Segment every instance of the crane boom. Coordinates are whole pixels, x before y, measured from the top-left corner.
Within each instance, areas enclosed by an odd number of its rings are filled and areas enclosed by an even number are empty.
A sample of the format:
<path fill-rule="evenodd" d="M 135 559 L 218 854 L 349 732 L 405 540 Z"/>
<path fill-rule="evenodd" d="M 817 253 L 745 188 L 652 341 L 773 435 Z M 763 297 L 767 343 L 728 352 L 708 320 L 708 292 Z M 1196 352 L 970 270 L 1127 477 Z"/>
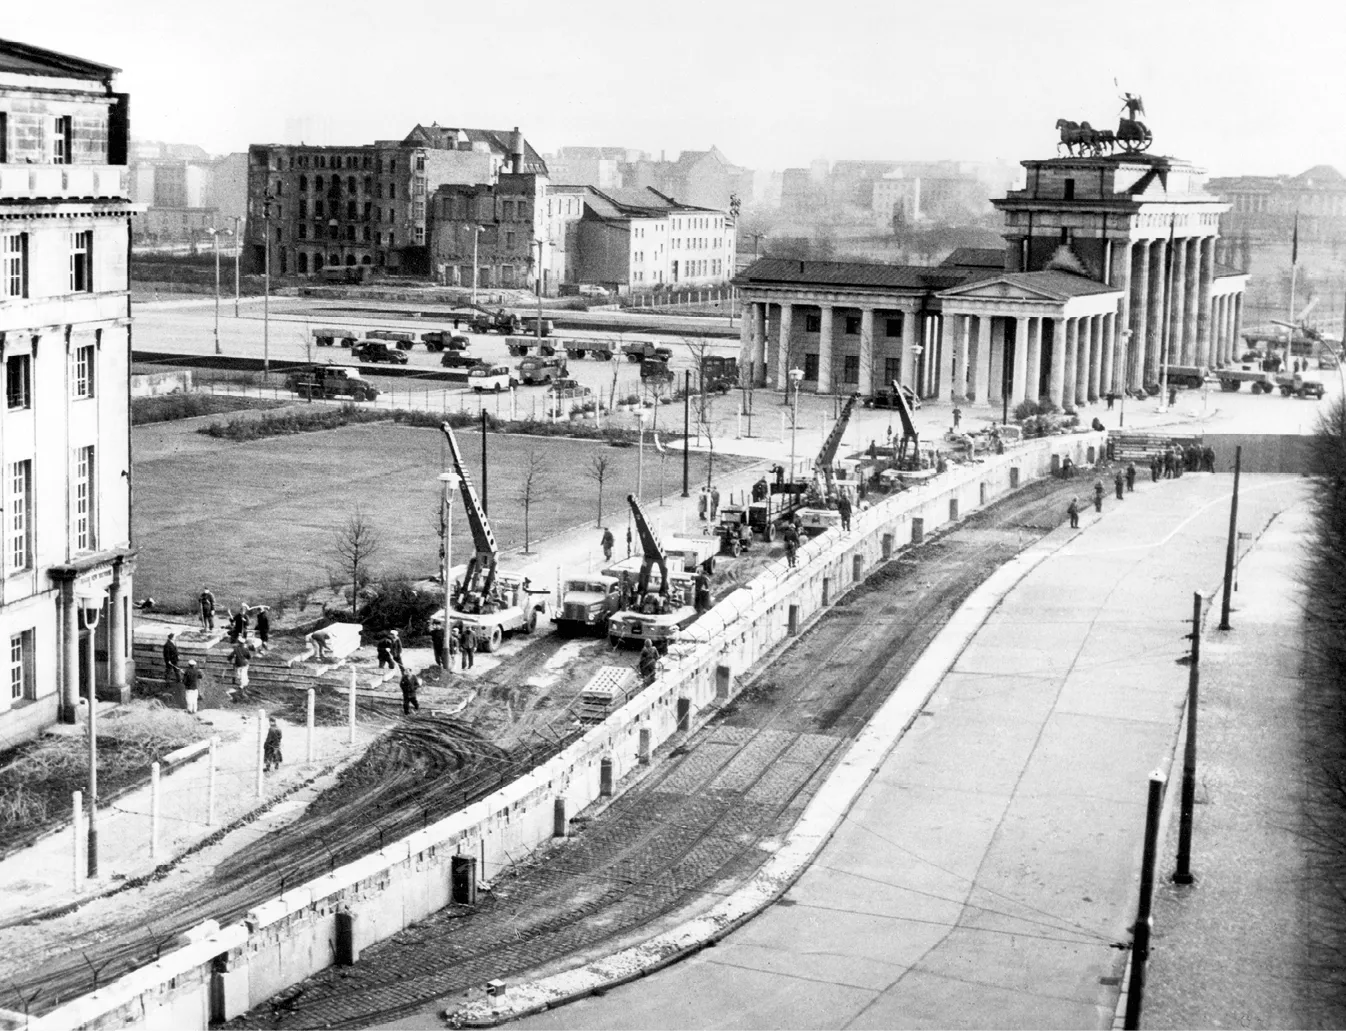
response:
<path fill-rule="evenodd" d="M 855 406 L 860 395 L 856 392 L 851 394 L 843 408 L 836 424 L 826 439 L 815 461 L 815 473 L 823 476 L 825 484 L 825 496 L 830 496 L 834 493 L 833 463 Z"/>
<path fill-rule="evenodd" d="M 467 566 L 461 590 L 462 594 L 476 589 L 478 577 L 485 573 L 485 580 L 480 589 L 480 593 L 489 594 L 495 583 L 498 549 L 492 530 L 469 475 L 450 425 L 446 422 L 441 424 L 441 429 L 447 438 L 458 478 L 466 515 L 474 542 L 474 554 Z M 455 599 L 455 604 L 461 604 L 461 597 Z"/>
<path fill-rule="evenodd" d="M 661 593 L 667 593 L 669 589 L 669 575 L 665 551 L 654 530 L 648 523 L 638 500 L 634 494 L 628 494 L 628 501 L 632 512 L 638 535 L 641 541 L 644 556 L 637 588 L 638 594 L 642 596 L 647 592 L 650 572 L 653 565 L 657 564 L 661 572 Z"/>

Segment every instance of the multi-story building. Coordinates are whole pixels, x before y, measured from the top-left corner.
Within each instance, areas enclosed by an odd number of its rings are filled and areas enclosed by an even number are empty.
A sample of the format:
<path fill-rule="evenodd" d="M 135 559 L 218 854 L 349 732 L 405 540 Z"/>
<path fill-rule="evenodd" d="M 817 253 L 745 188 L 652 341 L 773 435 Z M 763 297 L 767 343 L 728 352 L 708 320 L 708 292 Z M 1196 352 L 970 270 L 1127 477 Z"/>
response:
<path fill-rule="evenodd" d="M 483 288 L 533 288 L 537 261 L 542 260 L 544 294 L 555 294 L 555 281 L 546 252 L 545 174 L 504 172 L 493 183 L 440 185 L 432 197 L 431 259 L 436 280 L 445 285 Z"/>
<path fill-rule="evenodd" d="M 130 521 L 129 386 L 130 328 L 128 249 L 132 205 L 127 172 L 128 97 L 112 88 L 117 69 L 10 41 L 0 41 L 0 337 L 6 386 L 6 406 L 0 417 L 0 487 L 4 514 L 0 558 L 0 747 L 30 737 L 55 720 L 75 722 L 83 694 L 125 696 L 130 652 L 130 603 L 134 565 Z"/>
<path fill-rule="evenodd" d="M 724 284 L 733 276 L 736 241 L 734 220 L 727 211 L 682 204 L 651 188 L 600 191 L 592 187 L 563 185 L 548 188 L 547 237 L 565 262 L 559 266 L 559 282 L 568 287 L 595 285 L 620 294 L 678 287 L 698 287 Z"/>
<path fill-rule="evenodd" d="M 404 139 L 349 147 L 254 144 L 249 151 L 246 257 L 251 272 L 264 271 L 269 253 L 271 275 L 315 276 L 330 266 L 368 266 L 413 275 L 431 275 L 430 198 L 442 184 L 494 184 L 501 173 L 515 170 L 546 176 L 547 166 L 519 132 L 441 127 L 417 125 Z"/>
<path fill-rule="evenodd" d="M 716 210 L 727 210 L 732 197 L 751 196 L 753 188 L 753 172 L 731 164 L 713 145 L 708 151 L 682 151 L 675 161 L 645 159 L 621 165 L 621 186 L 627 189 L 651 188 L 679 203 Z"/>
<path fill-rule="evenodd" d="M 644 156 L 639 152 L 617 147 L 566 146 L 558 148 L 554 156 L 548 159 L 547 165 L 554 181 L 568 184 L 593 186 L 601 190 L 620 188 L 624 185 L 621 168 L 622 164 L 639 160 Z"/>

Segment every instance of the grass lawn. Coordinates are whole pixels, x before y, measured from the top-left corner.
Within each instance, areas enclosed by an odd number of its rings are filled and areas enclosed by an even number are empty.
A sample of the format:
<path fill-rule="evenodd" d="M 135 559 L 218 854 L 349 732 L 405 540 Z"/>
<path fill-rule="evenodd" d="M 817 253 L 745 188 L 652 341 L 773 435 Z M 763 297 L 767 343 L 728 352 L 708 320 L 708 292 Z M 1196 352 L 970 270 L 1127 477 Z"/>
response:
<path fill-rule="evenodd" d="M 286 405 L 287 401 L 264 399 L 240 395 L 191 392 L 181 392 L 149 397 L 133 398 L 131 402 L 132 422 L 136 425 L 148 424 L 210 415 L 229 414 L 244 410 L 277 408 Z"/>
<path fill-rule="evenodd" d="M 137 457 L 134 434 L 136 597 L 152 596 L 160 606 L 187 611 L 204 584 L 211 587 L 221 608 L 243 600 L 271 603 L 329 585 L 329 569 L 337 565 L 333 544 L 336 532 L 358 505 L 381 534 L 382 547 L 373 564 L 377 573 L 403 572 L 418 577 L 435 573 L 438 561 L 437 520 L 440 487 L 437 477 L 447 450 L 440 430 L 379 423 L 237 443 L 194 435 L 191 447 L 149 449 L 150 457 Z M 604 512 L 611 519 L 626 511 L 624 496 L 635 485 L 638 450 L 599 443 L 489 433 L 489 510 L 497 545 L 504 551 L 523 547 L 523 509 L 518 499 L 522 472 L 532 451 L 540 457 L 543 471 L 530 514 L 532 541 L 597 519 L 597 484 L 584 474 L 593 456 L 607 457 L 609 464 L 604 490 Z M 459 497 L 455 497 L 453 553 L 458 563 L 470 555 L 472 544 Z M 480 434 L 463 431 L 456 435 L 476 486 L 480 489 Z M 644 475 L 645 499 L 657 498 L 660 481 L 658 456 L 647 446 Z M 663 475 L 667 494 L 681 491 L 681 456 L 669 453 Z M 706 478 L 705 456 L 692 455 L 691 482 Z M 729 471 L 743 460 L 717 455 L 715 469 Z"/>

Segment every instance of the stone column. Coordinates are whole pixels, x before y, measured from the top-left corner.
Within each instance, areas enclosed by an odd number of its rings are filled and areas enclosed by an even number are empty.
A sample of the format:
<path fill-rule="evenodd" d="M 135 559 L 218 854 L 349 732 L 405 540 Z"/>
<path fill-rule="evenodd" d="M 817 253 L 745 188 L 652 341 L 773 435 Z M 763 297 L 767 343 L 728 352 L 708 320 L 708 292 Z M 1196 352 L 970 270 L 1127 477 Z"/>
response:
<path fill-rule="evenodd" d="M 1201 238 L 1191 238 L 1184 249 L 1187 253 L 1184 283 L 1183 353 L 1186 357 L 1184 364 L 1201 364 L 1201 358 L 1197 332 L 1202 258 Z"/>
<path fill-rule="evenodd" d="M 938 342 L 939 353 L 938 360 L 938 379 L 935 385 L 937 397 L 953 400 L 954 369 L 953 358 L 957 324 L 955 315 L 952 331 L 950 327 L 950 320 L 941 314 L 937 317 L 935 337 Z"/>
<path fill-rule="evenodd" d="M 1053 348 L 1048 386 L 1048 400 L 1059 407 L 1064 407 L 1065 400 L 1064 387 L 1066 375 L 1067 327 L 1068 319 L 1056 318 L 1052 322 L 1053 326 L 1052 343 Z"/>
<path fill-rule="evenodd" d="M 952 401 L 966 403 L 968 395 L 971 324 L 971 316 L 963 315 L 955 315 L 956 323 L 954 331 L 955 341 L 955 357 L 952 390 Z"/>
<path fill-rule="evenodd" d="M 1090 379 L 1093 357 L 1093 320 L 1091 316 L 1078 319 L 1078 339 L 1076 377 L 1076 405 L 1083 405 L 1095 399 L 1090 393 Z"/>
<path fill-rule="evenodd" d="M 756 307 L 756 302 L 748 302 L 745 306 L 740 324 L 740 349 L 739 360 L 740 366 L 747 367 L 754 359 L 752 332 L 755 321 L 753 314 Z"/>
<path fill-rule="evenodd" d="M 777 371 L 775 385 L 779 389 L 788 391 L 790 385 L 788 375 L 791 348 L 793 304 L 788 303 L 781 303 L 778 325 Z"/>
<path fill-rule="evenodd" d="M 1222 365 L 1225 334 L 1223 296 L 1212 295 L 1211 299 L 1210 326 L 1211 366 L 1216 369 Z"/>
<path fill-rule="evenodd" d="M 1149 296 L 1151 276 L 1150 261 L 1151 243 L 1143 240 L 1134 250 L 1137 268 L 1133 271 L 1130 320 L 1126 327 L 1132 329 L 1132 336 L 1123 367 L 1123 378 L 1126 389 L 1143 386 L 1149 323 Z"/>
<path fill-rule="evenodd" d="M 1166 358 L 1168 364 L 1190 364 L 1191 353 L 1185 334 L 1185 317 L 1188 280 L 1188 269 L 1187 254 L 1189 241 L 1185 239 L 1174 240 L 1169 288 L 1171 292 L 1169 302 L 1169 341 Z"/>
<path fill-rule="evenodd" d="M 108 633 L 109 688 L 119 694 L 123 703 L 130 700 L 129 688 L 126 682 L 126 651 L 125 644 L 126 632 L 123 599 L 129 595 L 129 585 L 123 582 L 122 562 L 117 562 L 114 568 L 113 578 L 108 591 Z"/>
<path fill-rule="evenodd" d="M 1027 361 L 1025 387 L 1025 399 L 1035 401 L 1039 400 L 1040 394 L 1042 342 L 1044 317 L 1039 316 L 1029 319 L 1029 336 L 1027 346 Z"/>
<path fill-rule="evenodd" d="M 1244 295 L 1242 290 L 1232 295 L 1233 301 L 1233 327 L 1231 337 L 1231 347 L 1235 354 L 1241 353 L 1243 348 L 1242 334 L 1243 304 Z"/>
<path fill-rule="evenodd" d="M 68 579 L 61 583 L 59 610 L 62 656 L 60 709 L 62 722 L 72 724 L 77 722 L 79 691 L 79 635 L 77 601 L 74 592 L 74 579 Z"/>
<path fill-rule="evenodd" d="M 1005 321 L 1003 317 L 989 316 L 991 342 L 990 347 L 990 360 L 988 376 L 988 401 L 994 405 L 999 406 L 1003 404 L 1005 384 Z"/>
<path fill-rule="evenodd" d="M 1079 342 L 1079 318 L 1067 318 L 1065 322 L 1064 351 L 1064 378 L 1062 394 L 1062 405 L 1074 407 L 1077 401 Z"/>
<path fill-rule="evenodd" d="M 833 306 L 824 304 L 820 309 L 819 368 L 816 389 L 817 393 L 829 393 L 832 388 L 833 333 Z"/>
<path fill-rule="evenodd" d="M 873 340 L 874 318 L 874 308 L 861 308 L 858 390 L 861 394 L 867 396 L 873 393 L 873 381 L 874 351 Z"/>
<path fill-rule="evenodd" d="M 1148 303 L 1149 319 L 1142 386 L 1159 381 L 1158 369 L 1166 330 L 1168 312 L 1166 290 L 1167 240 L 1155 240 L 1150 265 L 1150 281 Z"/>
<path fill-rule="evenodd" d="M 988 316 L 976 315 L 978 329 L 977 346 L 972 369 L 973 393 L 976 405 L 987 405 L 989 401 L 989 386 L 991 339 L 991 322 Z"/>
<path fill-rule="evenodd" d="M 1028 366 L 1029 336 L 1029 317 L 1016 317 L 1014 349 L 1009 399 L 1011 406 L 1016 406 L 1024 400 L 1026 395 L 1026 381 Z"/>
<path fill-rule="evenodd" d="M 1218 349 L 1212 346 L 1211 304 L 1214 273 L 1214 252 L 1215 236 L 1204 236 L 1197 241 L 1201 260 L 1197 299 L 1198 303 L 1196 324 L 1198 359 L 1199 364 L 1210 366 L 1217 363 L 1216 353 Z"/>
<path fill-rule="evenodd" d="M 1097 402 L 1101 393 L 1107 393 L 1107 388 L 1102 378 L 1103 352 L 1103 315 L 1094 315 L 1089 320 L 1090 351 L 1089 358 L 1089 401 Z"/>
<path fill-rule="evenodd" d="M 1102 334 L 1102 348 L 1099 379 L 1100 389 L 1104 394 L 1117 393 L 1115 351 L 1116 340 L 1115 333 L 1117 313 L 1113 312 L 1102 316 L 1101 330 Z"/>
<path fill-rule="evenodd" d="M 1221 296 L 1222 326 L 1222 346 L 1221 350 L 1223 363 L 1228 365 L 1238 358 L 1236 342 L 1233 333 L 1233 311 L 1234 307 L 1231 295 L 1225 294 Z"/>
<path fill-rule="evenodd" d="M 766 339 L 767 302 L 753 304 L 752 353 L 751 361 L 765 363 Z"/>

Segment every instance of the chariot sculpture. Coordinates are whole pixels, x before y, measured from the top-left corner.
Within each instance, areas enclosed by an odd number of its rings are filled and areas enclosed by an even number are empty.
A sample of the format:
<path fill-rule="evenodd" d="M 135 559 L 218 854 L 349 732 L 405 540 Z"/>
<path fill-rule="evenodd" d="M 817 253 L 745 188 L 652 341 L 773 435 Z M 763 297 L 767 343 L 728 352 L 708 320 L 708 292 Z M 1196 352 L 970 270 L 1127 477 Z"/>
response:
<path fill-rule="evenodd" d="M 1139 153 L 1148 149 L 1152 141 L 1151 130 L 1136 116 L 1145 114 L 1142 98 L 1126 92 L 1123 96 L 1123 113 L 1116 131 L 1095 129 L 1086 121 L 1077 123 L 1063 118 L 1057 120 L 1056 127 L 1059 131 L 1058 154 L 1063 146 L 1072 156 L 1100 156 L 1120 150 L 1126 153 Z"/>

